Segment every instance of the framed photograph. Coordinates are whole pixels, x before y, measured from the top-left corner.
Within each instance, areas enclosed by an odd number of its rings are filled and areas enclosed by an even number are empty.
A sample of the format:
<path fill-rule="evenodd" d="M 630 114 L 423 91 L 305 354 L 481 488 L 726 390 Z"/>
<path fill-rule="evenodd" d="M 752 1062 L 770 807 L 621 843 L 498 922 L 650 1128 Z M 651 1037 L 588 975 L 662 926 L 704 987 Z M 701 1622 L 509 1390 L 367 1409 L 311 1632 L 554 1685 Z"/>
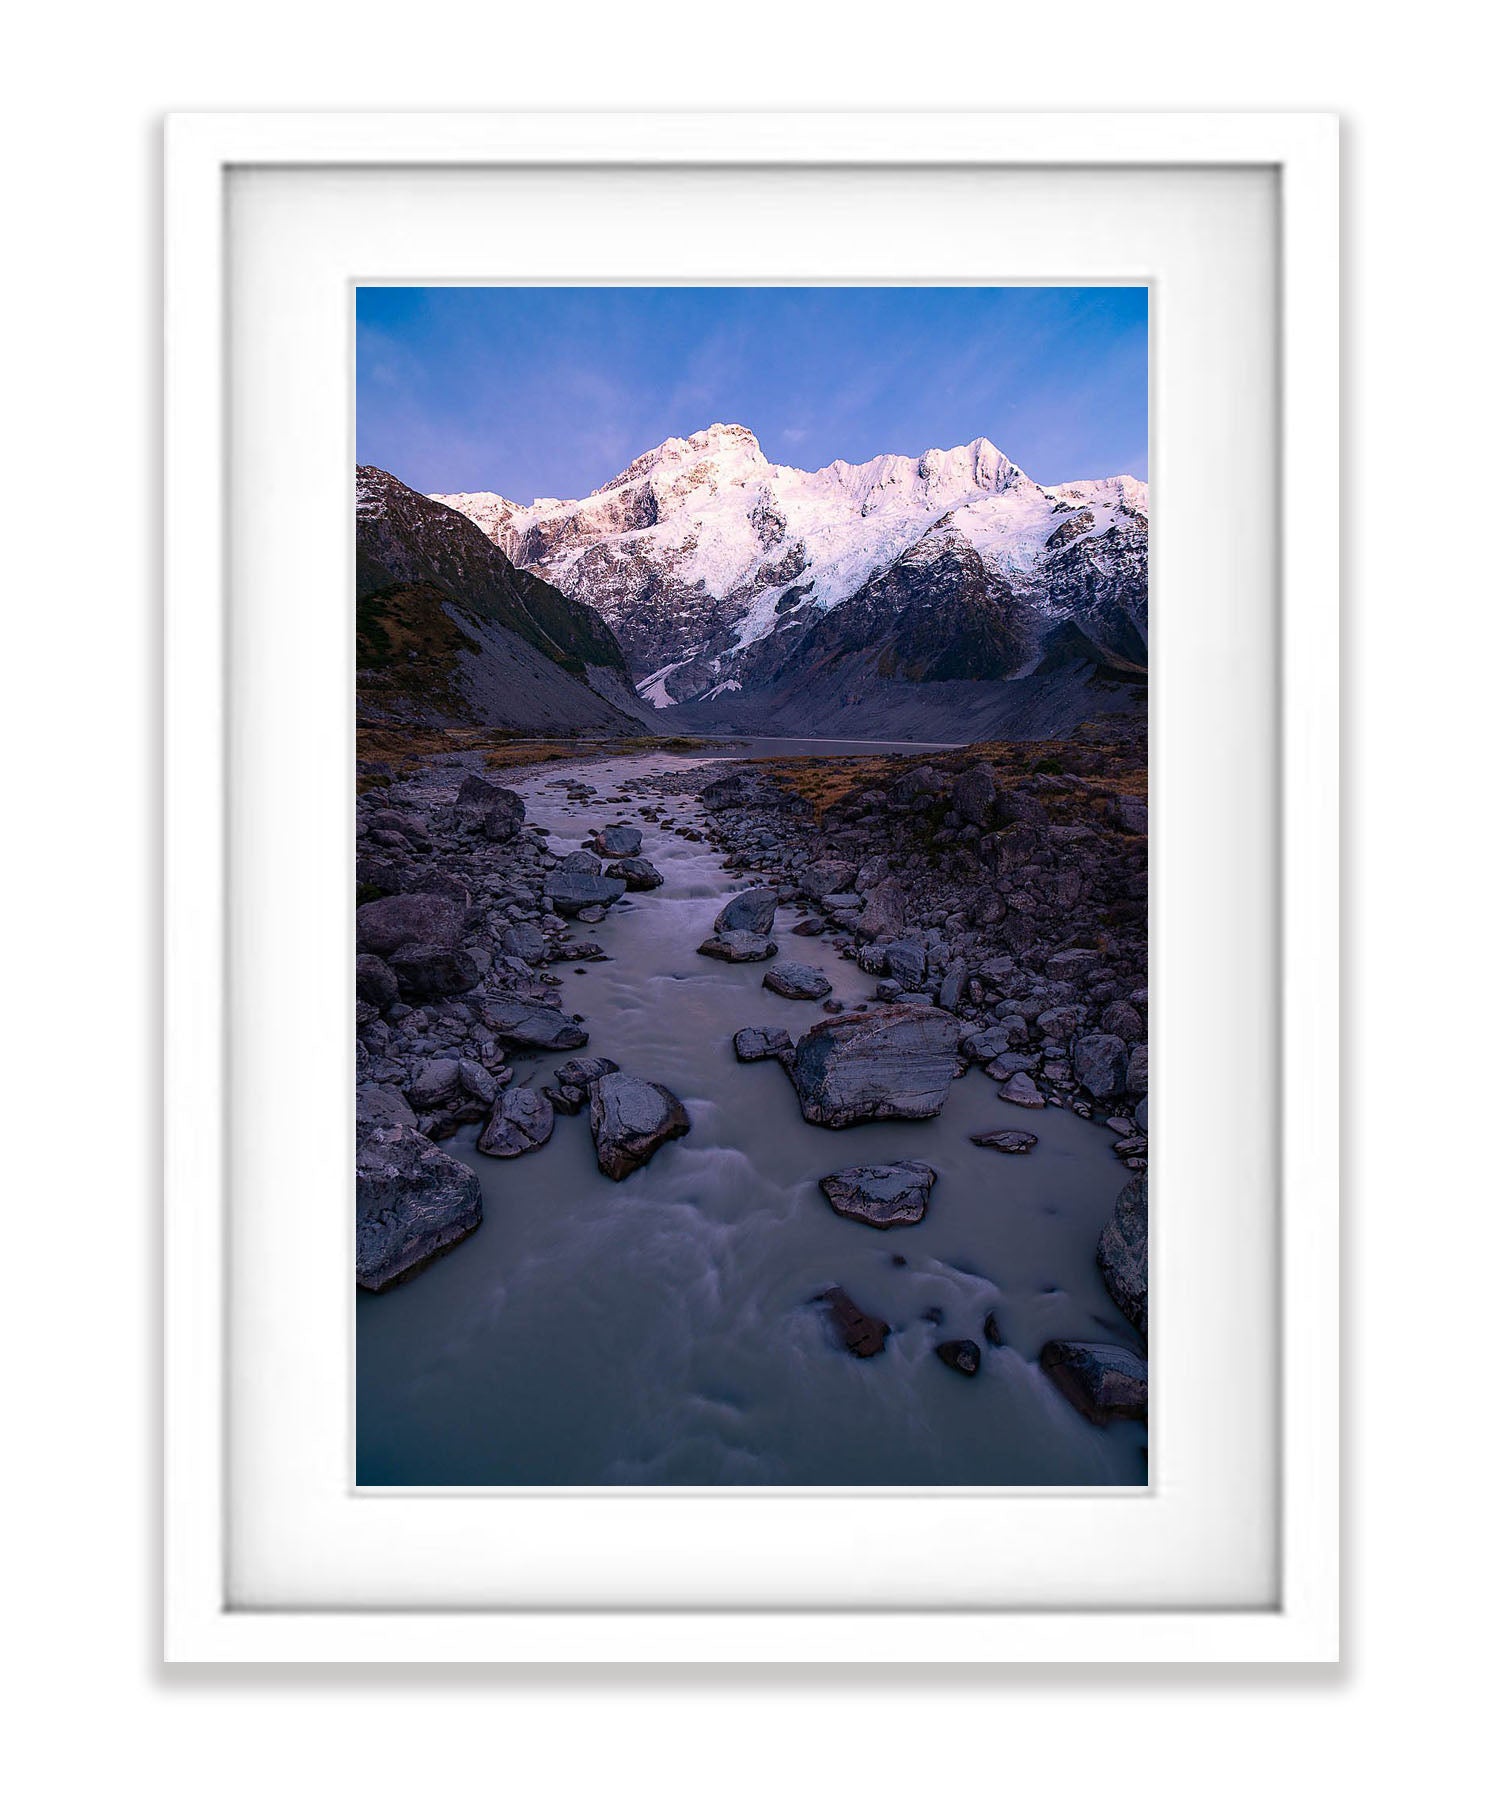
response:
<path fill-rule="evenodd" d="M 509 115 L 174 116 L 167 141 L 167 1657 L 185 1661 L 1329 1661 L 1338 1649 L 1337 688 L 1337 124 L 1326 115 Z"/>

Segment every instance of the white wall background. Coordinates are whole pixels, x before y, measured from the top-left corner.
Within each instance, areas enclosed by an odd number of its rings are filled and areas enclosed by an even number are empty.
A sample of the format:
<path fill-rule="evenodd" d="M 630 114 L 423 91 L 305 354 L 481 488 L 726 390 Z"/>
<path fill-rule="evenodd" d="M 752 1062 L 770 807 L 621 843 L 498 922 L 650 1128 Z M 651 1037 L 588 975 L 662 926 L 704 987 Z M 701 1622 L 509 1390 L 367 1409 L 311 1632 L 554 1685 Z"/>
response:
<path fill-rule="evenodd" d="M 4 430 L 6 864 L 2 1007 L 8 1124 L 4 1347 L 9 1753 L 25 1793 L 73 1795 L 131 1782 L 157 1794 L 439 1793 L 461 1785 L 549 1795 L 608 1788 L 725 1795 L 964 1787 L 1057 1795 L 1235 1796 L 1361 1784 L 1472 1792 L 1479 1770 L 1492 1587 L 1492 1347 L 1494 1020 L 1492 693 L 1499 665 L 1494 634 L 1493 27 L 1480 11 L 1441 0 L 1399 16 L 1301 0 L 1230 11 L 1189 3 L 916 9 L 765 0 L 753 8 L 571 4 L 526 15 L 455 0 L 441 8 L 271 0 L 236 10 L 149 1 L 24 12 L 8 31 Z M 159 115 L 172 107 L 714 106 L 1323 107 L 1346 117 L 1346 571 L 1350 865 L 1347 1264 L 1347 1659 L 1341 1671 L 730 1672 L 163 1671 L 156 1665 L 156 1073 L 147 1035 L 156 1002 Z"/>

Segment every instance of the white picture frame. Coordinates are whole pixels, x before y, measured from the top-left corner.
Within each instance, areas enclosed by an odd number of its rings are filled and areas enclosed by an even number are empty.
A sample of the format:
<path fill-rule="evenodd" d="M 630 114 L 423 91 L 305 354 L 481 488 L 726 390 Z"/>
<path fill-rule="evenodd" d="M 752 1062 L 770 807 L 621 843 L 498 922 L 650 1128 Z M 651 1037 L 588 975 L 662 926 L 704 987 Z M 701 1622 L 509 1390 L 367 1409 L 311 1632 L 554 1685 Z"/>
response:
<path fill-rule="evenodd" d="M 166 1655 L 173 1661 L 1215 1661 L 1324 1662 L 1338 1656 L 1338 1152 L 1336 1122 L 1338 988 L 1338 542 L 1326 523 L 1338 462 L 1337 124 L 1329 115 L 684 115 L 178 115 L 168 122 L 166 228 L 166 912 Z M 227 189 L 237 170 L 584 168 L 638 169 L 690 168 L 1137 169 L 1247 168 L 1271 171 L 1278 191 L 1280 636 L 1279 697 L 1279 1261 L 1275 1308 L 1261 1321 L 1280 1349 L 1278 1487 L 1275 1603 L 1246 1605 L 956 1607 L 874 1596 L 855 1651 L 846 1613 L 832 1607 L 692 1608 L 675 1603 L 482 1608 L 232 1603 L 226 1286 L 234 1251 L 227 1193 L 234 1141 L 226 858 L 232 765 L 227 727 L 229 494 Z M 234 757 L 254 756 L 255 744 L 236 738 Z"/>

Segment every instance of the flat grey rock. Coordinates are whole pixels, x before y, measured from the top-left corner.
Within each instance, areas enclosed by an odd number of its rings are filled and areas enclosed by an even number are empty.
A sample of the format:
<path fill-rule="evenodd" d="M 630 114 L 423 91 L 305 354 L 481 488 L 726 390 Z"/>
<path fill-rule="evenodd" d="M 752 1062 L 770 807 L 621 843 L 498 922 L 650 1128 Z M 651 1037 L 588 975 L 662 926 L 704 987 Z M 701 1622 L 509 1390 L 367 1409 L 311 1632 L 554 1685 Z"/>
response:
<path fill-rule="evenodd" d="M 609 907 L 626 892 L 625 880 L 601 875 L 559 869 L 549 874 L 544 882 L 543 893 L 552 903 L 555 910 L 564 916 L 577 916 L 594 907 Z"/>
<path fill-rule="evenodd" d="M 732 1045 L 738 1061 L 748 1063 L 773 1058 L 791 1057 L 792 1045 L 788 1032 L 779 1027 L 747 1027 L 735 1032 Z"/>
<path fill-rule="evenodd" d="M 511 1045 L 553 1051 L 579 1049 L 588 1042 L 588 1032 L 574 1020 L 554 1008 L 530 1005 L 523 1002 L 498 1001 L 486 1004 L 483 1010 L 485 1025 L 501 1040 Z"/>
<path fill-rule="evenodd" d="M 930 1166 L 914 1160 L 888 1164 L 848 1167 L 822 1178 L 818 1185 L 836 1212 L 879 1229 L 920 1223 L 937 1174 Z"/>
<path fill-rule="evenodd" d="M 997 1130 L 971 1136 L 971 1142 L 977 1146 L 991 1148 L 1009 1155 L 1028 1153 L 1039 1141 L 1034 1133 L 1018 1130 Z"/>
<path fill-rule="evenodd" d="M 928 1118 L 940 1113 L 954 1076 L 959 1023 L 949 1014 L 928 1006 L 892 1006 L 875 1012 L 842 1014 L 819 1022 L 798 1042 L 789 1071 L 805 1120 L 836 1129 L 868 1120 Z"/>
<path fill-rule="evenodd" d="M 698 954 L 729 963 L 764 961 L 776 956 L 778 947 L 773 939 L 757 933 L 736 930 L 716 933 L 698 945 Z"/>
<path fill-rule="evenodd" d="M 776 994 L 795 1000 L 819 1000 L 832 993 L 832 984 L 822 972 L 804 963 L 781 961 L 763 977 L 762 985 Z"/>

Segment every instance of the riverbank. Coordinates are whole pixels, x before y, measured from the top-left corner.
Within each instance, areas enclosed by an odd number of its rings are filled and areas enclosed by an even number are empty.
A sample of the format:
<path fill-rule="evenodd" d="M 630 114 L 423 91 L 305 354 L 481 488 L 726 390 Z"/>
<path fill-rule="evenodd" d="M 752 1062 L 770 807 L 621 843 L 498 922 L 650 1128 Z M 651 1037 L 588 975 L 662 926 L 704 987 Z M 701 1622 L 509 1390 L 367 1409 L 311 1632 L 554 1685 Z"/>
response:
<path fill-rule="evenodd" d="M 892 759 L 779 758 L 743 766 L 662 752 L 533 770 L 514 780 L 525 820 L 496 840 L 455 804 L 480 755 L 432 764 L 361 801 L 361 875 L 464 898 L 450 980 L 477 980 L 459 994 L 361 1005 L 362 1115 L 405 1100 L 412 1123 L 478 1200 L 484 1224 L 412 1281 L 360 1299 L 360 1475 L 361 1481 L 1136 1482 L 1144 1478 L 1143 1424 L 1091 1425 L 1041 1365 L 1048 1344 L 1081 1341 L 1139 1351 L 1143 1340 L 1113 1302 L 1095 1259 L 1132 1155 L 1100 1120 L 1122 1115 L 1080 1086 L 1072 1048 L 1052 1038 L 1065 985 L 1088 1027 L 1133 990 L 1135 941 L 1118 922 L 1104 949 L 1049 976 L 1060 909 L 1026 869 L 1057 879 L 1057 853 L 1080 872 L 1072 935 L 1120 908 L 1145 842 L 1093 809 L 1123 792 L 1119 750 L 1080 747 L 1091 775 L 1065 769 L 1041 806 L 1098 818 L 1098 829 L 1043 844 L 996 820 L 944 822 L 972 752 Z M 838 1132 L 808 1122 L 777 1060 L 739 1064 L 731 1040 L 746 1025 L 806 1039 L 817 1021 L 928 1008 L 945 999 L 969 1074 L 953 1082 L 938 1117 L 866 1123 Z M 589 1120 L 559 1114 L 542 1148 L 496 1162 L 474 1142 L 506 1090 L 557 1090 L 558 1065 L 597 1054 L 681 1097 L 691 1128 L 619 1185 L 599 1172 Z M 645 836 L 641 854 L 664 879 L 571 922 L 549 905 L 545 887 L 589 833 L 616 822 Z M 936 1173 L 922 1222 L 884 1232 L 834 1210 L 817 1183 L 846 1165 L 919 1159 Z M 729 895 L 760 880 L 776 890 L 776 958 L 729 965 L 697 953 Z M 834 1288 L 890 1329 L 880 1354 L 861 1362 L 840 1341 Z M 1000 1055 L 1033 1057 L 1038 1108 L 1001 1101 Z M 767 972 L 795 962 L 829 984 L 823 999 L 788 999 L 761 986 Z M 865 834 L 888 866 L 829 870 Z M 967 1341 L 981 1357 L 974 1378 L 936 1352 Z M 1020 1156 L 970 1141 L 999 1133 L 1039 1140 Z M 1028 860 L 1003 868 L 988 838 L 1029 845 Z M 801 791 L 816 776 L 848 784 L 834 797 Z M 877 763 L 888 773 L 885 808 L 868 798 Z"/>

